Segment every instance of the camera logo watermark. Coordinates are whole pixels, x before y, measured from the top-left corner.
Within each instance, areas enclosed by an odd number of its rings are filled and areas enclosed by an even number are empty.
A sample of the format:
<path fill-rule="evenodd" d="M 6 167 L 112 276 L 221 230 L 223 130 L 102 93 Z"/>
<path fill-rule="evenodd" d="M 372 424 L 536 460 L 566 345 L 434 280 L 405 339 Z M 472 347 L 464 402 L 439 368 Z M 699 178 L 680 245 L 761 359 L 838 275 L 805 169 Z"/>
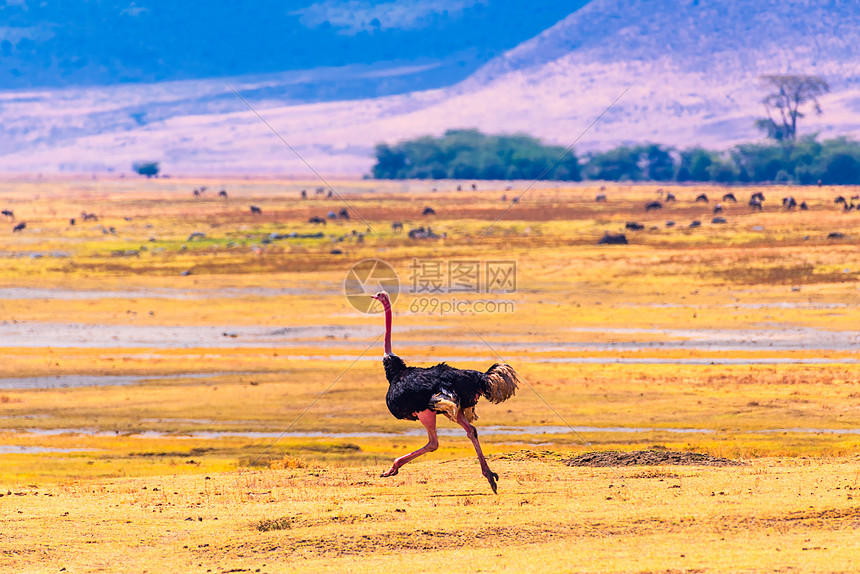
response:
<path fill-rule="evenodd" d="M 351 305 L 357 310 L 363 313 L 379 313 L 383 311 L 383 307 L 370 296 L 384 290 L 388 292 L 391 302 L 395 303 L 400 292 L 400 283 L 398 275 L 390 265 L 383 261 L 375 259 L 366 259 L 357 263 L 350 268 L 344 281 L 344 292 Z"/>
<path fill-rule="evenodd" d="M 400 293 L 413 296 L 407 306 L 412 313 L 440 314 L 511 313 L 515 310 L 513 301 L 487 298 L 479 299 L 456 297 L 469 294 L 509 294 L 517 292 L 517 265 L 515 260 L 496 260 L 413 258 L 408 268 L 410 281 L 402 287 L 397 274 L 391 265 L 381 260 L 369 259 L 357 263 L 350 269 L 344 282 L 344 291 L 351 305 L 357 310 L 364 313 L 380 313 L 383 307 L 369 296 L 383 290 L 387 291 L 393 304 Z"/>

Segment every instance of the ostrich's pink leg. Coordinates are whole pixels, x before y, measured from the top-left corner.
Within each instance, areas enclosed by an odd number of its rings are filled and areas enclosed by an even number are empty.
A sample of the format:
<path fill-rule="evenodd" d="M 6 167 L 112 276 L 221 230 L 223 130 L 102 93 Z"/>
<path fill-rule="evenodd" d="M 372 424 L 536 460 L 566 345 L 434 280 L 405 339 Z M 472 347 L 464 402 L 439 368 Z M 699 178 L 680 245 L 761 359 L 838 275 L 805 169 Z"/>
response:
<path fill-rule="evenodd" d="M 435 451 L 438 447 L 438 440 L 436 430 L 436 420 L 437 412 L 429 410 L 425 410 L 417 413 L 419 421 L 424 425 L 428 433 L 428 443 L 423 447 L 413 452 L 398 458 L 394 461 L 392 467 L 380 476 L 385 477 L 396 475 L 400 467 L 417 457 L 428 452 Z"/>
<path fill-rule="evenodd" d="M 477 430 L 465 417 L 461 409 L 457 415 L 457 422 L 464 428 L 476 451 L 483 475 L 488 481 L 494 493 L 497 493 L 497 487 L 496 480 L 498 480 L 498 475 L 490 470 L 485 458 L 478 440 Z"/>

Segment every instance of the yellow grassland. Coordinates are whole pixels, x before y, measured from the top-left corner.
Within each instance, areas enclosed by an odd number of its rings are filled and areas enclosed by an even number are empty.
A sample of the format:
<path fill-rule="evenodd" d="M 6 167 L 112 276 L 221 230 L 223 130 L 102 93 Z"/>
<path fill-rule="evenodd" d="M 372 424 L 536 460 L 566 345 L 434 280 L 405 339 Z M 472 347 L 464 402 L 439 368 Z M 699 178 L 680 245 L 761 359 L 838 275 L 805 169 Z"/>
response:
<path fill-rule="evenodd" d="M 315 194 L 316 182 L 282 180 L 119 180 L 23 180 L 0 182 L 0 205 L 28 227 L 14 234 L 11 221 L 0 221 L 0 321 L 40 332 L 43 342 L 0 342 L 0 379 L 60 380 L 49 388 L 0 388 L 0 571 L 19 572 L 377 571 L 626 572 L 845 572 L 857 569 L 860 480 L 860 354 L 857 347 L 860 318 L 860 212 L 843 212 L 832 198 L 858 194 L 857 188 L 731 188 L 739 204 L 722 203 L 727 224 L 711 224 L 712 207 L 728 189 L 707 186 L 663 188 L 679 200 L 646 214 L 644 202 L 662 197 L 659 186 L 539 184 L 521 196 L 527 185 L 479 184 L 480 190 L 457 192 L 449 182 L 332 181 L 344 201 Z M 395 304 L 394 350 L 411 365 L 428 366 L 443 359 L 463 368 L 483 369 L 502 359 L 514 365 L 526 384 L 502 405 L 478 404 L 479 427 L 508 427 L 516 434 L 484 434 L 480 439 L 499 478 L 499 496 L 492 496 L 463 433 L 441 437 L 439 450 L 405 466 L 397 477 L 378 478 L 394 457 L 424 444 L 418 423 L 394 420 L 385 408 L 381 352 L 382 318 L 355 311 L 342 293 L 349 266 L 368 257 L 391 263 L 405 288 L 415 260 L 516 261 L 518 289 L 510 293 L 401 293 Z M 588 451 L 648 449 L 690 450 L 745 461 L 744 467 L 583 468 L 565 466 L 562 460 Z M 60 334 L 82 324 L 107 333 L 149 328 L 216 327 L 226 332 L 215 344 L 91 344 Z M 496 313 L 440 313 L 435 303 L 453 300 L 507 302 L 512 306 Z M 245 340 L 243 329 L 296 330 L 295 344 L 271 347 Z M 76 377 L 140 377 L 120 385 L 62 385 Z M 306 220 L 345 207 L 352 217 L 316 226 Z M 626 232 L 630 245 L 595 245 L 605 232 Z M 429 225 L 442 239 L 411 240 L 406 231 Z M 761 189 L 767 198 L 762 213 L 747 208 L 748 195 Z M 786 212 L 779 200 L 790 193 L 810 211 Z M 730 343 L 697 346 L 700 335 Z M 643 231 L 624 231 L 627 220 L 646 225 Z M 692 201 L 702 191 L 712 198 L 708 206 Z M 98 214 L 98 221 L 81 222 L 81 212 Z M 282 238 L 291 232 L 324 237 Z M 201 199 L 190 192 L 206 185 Z"/>

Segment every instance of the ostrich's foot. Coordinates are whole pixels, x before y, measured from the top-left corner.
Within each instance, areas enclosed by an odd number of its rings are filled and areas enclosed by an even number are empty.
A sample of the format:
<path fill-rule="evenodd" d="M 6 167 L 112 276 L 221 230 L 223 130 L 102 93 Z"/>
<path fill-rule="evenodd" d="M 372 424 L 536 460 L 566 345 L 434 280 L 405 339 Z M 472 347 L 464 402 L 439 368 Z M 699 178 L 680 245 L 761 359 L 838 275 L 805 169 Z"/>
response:
<path fill-rule="evenodd" d="M 383 472 L 380 476 L 382 477 L 386 477 L 393 476 L 398 474 L 399 470 L 396 466 L 392 466 L 388 471 Z"/>
<path fill-rule="evenodd" d="M 488 481 L 494 493 L 497 494 L 497 484 L 496 482 L 499 478 L 497 474 L 493 472 L 488 468 L 486 470 L 482 471 L 482 473 Z"/>

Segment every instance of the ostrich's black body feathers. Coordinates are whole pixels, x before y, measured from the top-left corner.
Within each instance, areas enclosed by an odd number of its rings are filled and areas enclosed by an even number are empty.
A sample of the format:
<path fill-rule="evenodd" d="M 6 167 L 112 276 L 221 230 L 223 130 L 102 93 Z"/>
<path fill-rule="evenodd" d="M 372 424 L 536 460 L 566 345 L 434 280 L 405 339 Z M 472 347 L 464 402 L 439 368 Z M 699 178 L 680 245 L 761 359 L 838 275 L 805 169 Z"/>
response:
<path fill-rule="evenodd" d="M 441 412 L 448 410 L 443 405 L 453 403 L 455 413 L 457 408 L 465 410 L 475 406 L 480 395 L 489 393 L 490 384 L 487 375 L 498 366 L 494 364 L 487 373 L 471 370 L 456 369 L 444 363 L 427 368 L 407 367 L 401 359 L 394 355 L 386 355 L 383 360 L 385 371 L 390 385 L 386 398 L 387 405 L 391 413 L 398 419 L 416 420 L 416 413 L 429 409 Z"/>

